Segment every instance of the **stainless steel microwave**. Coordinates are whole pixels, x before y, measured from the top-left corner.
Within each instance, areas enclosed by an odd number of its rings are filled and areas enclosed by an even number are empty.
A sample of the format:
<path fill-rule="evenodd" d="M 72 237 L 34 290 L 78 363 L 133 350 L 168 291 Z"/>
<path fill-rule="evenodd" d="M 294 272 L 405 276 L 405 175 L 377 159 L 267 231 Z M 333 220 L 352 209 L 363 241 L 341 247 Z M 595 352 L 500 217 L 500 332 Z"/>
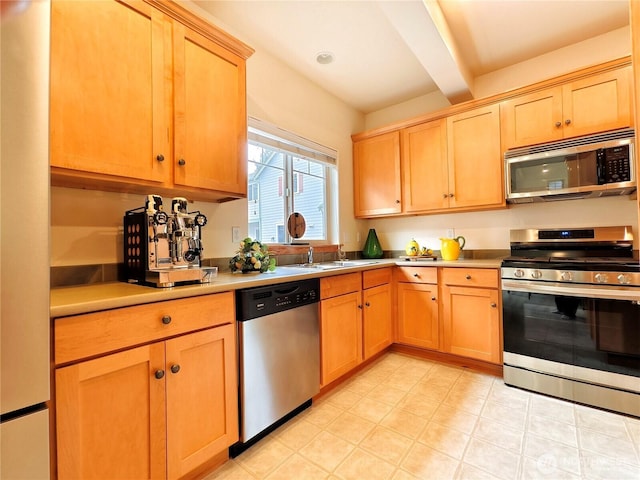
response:
<path fill-rule="evenodd" d="M 511 150 L 505 153 L 505 176 L 507 201 L 511 203 L 527 203 L 531 202 L 632 194 L 636 189 L 636 173 L 634 157 L 634 131 L 630 129 Z"/>

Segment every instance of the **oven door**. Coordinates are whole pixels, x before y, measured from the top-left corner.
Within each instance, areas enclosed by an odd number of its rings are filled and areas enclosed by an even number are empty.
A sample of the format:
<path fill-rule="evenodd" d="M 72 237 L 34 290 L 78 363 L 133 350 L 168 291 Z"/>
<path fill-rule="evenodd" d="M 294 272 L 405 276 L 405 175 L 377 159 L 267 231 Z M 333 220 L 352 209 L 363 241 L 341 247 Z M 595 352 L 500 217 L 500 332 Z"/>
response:
<path fill-rule="evenodd" d="M 640 393 L 640 288 L 631 287 L 605 287 L 593 285 L 568 286 L 560 283 L 525 281 L 504 279 L 502 283 L 503 307 L 504 363 L 549 374 Z"/>

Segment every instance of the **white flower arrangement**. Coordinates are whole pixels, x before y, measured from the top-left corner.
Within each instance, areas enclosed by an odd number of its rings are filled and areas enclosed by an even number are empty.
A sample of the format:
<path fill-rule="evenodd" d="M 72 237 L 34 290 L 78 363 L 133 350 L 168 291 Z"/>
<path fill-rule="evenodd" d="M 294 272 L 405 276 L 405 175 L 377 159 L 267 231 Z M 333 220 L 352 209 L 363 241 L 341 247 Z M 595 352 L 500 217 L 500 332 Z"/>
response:
<path fill-rule="evenodd" d="M 234 256 L 229 260 L 229 266 L 232 272 L 242 271 L 242 273 L 259 272 L 266 272 L 269 268 L 272 262 L 269 255 L 268 248 L 260 242 L 247 237 L 240 244 L 239 248 Z"/>

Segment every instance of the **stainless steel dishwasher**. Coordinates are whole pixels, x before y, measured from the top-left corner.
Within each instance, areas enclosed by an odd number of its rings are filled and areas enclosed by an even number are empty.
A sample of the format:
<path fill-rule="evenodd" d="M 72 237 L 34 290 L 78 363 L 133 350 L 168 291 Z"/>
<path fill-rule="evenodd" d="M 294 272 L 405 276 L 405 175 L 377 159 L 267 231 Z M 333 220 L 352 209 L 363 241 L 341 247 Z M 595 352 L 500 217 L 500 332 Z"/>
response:
<path fill-rule="evenodd" d="M 272 430 L 311 405 L 311 398 L 319 392 L 320 377 L 319 326 L 318 302 L 319 300 L 319 279 L 308 279 L 299 281 L 241 290 L 236 291 L 237 324 L 238 328 L 240 431 L 240 441 L 230 448 L 230 456 L 236 456 Z"/>

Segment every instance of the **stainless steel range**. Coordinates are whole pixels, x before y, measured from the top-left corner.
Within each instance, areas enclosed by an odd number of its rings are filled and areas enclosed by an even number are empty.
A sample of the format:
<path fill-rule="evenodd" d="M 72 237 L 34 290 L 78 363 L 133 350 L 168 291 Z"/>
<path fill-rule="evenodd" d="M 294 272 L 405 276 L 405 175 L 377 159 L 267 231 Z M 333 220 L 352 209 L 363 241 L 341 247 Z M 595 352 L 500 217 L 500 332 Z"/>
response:
<path fill-rule="evenodd" d="M 511 230 L 511 255 L 502 262 L 503 324 L 504 342 L 504 379 L 506 384 L 594 406 L 640 417 L 640 263 L 633 247 L 632 229 L 628 226 L 613 227 Z"/>

